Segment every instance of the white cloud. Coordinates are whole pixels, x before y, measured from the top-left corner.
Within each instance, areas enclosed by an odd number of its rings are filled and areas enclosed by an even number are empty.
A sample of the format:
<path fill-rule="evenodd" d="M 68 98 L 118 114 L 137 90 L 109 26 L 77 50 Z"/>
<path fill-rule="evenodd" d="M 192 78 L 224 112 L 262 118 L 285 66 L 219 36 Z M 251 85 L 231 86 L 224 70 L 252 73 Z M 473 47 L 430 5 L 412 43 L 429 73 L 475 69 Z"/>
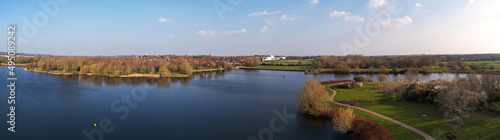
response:
<path fill-rule="evenodd" d="M 294 15 L 290 16 L 289 16 L 285 14 L 279 18 L 281 19 L 279 20 L 290 21 L 294 21 L 295 20 L 295 16 Z"/>
<path fill-rule="evenodd" d="M 272 15 L 280 13 L 280 11 L 269 12 L 266 10 L 262 11 L 257 11 L 249 14 L 248 16 L 255 16 L 268 15 Z"/>
<path fill-rule="evenodd" d="M 210 37 L 215 36 L 215 33 L 213 31 L 209 31 L 201 30 L 195 34 L 201 36 L 206 37 Z"/>
<path fill-rule="evenodd" d="M 263 26 L 260 31 L 263 33 L 272 31 L 273 29 L 274 31 L 274 27 Z"/>
<path fill-rule="evenodd" d="M 368 4 L 368 6 L 375 8 L 376 8 L 386 5 L 388 3 L 387 0 L 370 0 Z"/>
<path fill-rule="evenodd" d="M 345 21 L 360 22 L 362 22 L 366 20 L 364 19 L 366 18 L 355 15 L 352 15 L 354 16 L 346 16 L 344 17 Z"/>
<path fill-rule="evenodd" d="M 169 34 L 164 37 L 168 38 L 173 38 L 175 36 L 173 34 Z"/>
<path fill-rule="evenodd" d="M 379 20 L 380 25 L 382 25 L 384 27 L 403 27 L 409 24 L 412 24 L 413 22 L 413 20 L 408 16 L 406 16 L 402 18 L 391 18 L 380 21 Z"/>
<path fill-rule="evenodd" d="M 166 23 L 173 21 L 173 18 L 161 18 L 161 17 L 156 21 Z"/>
<path fill-rule="evenodd" d="M 416 2 L 415 7 L 422 7 L 423 5 L 421 3 L 417 3 Z"/>
<path fill-rule="evenodd" d="M 468 3 L 469 4 L 474 4 L 475 2 L 475 0 L 469 0 Z"/>
<path fill-rule="evenodd" d="M 319 3 L 319 0 L 311 0 L 310 3 L 311 4 L 313 4 L 314 5 Z"/>
<path fill-rule="evenodd" d="M 357 22 L 361 22 L 365 21 L 365 18 L 363 17 L 361 17 L 357 15 L 352 15 L 352 17 L 350 12 L 342 11 L 332 11 L 334 12 L 330 12 L 329 15 L 332 18 L 341 17 L 343 16 L 345 21 Z"/>
<path fill-rule="evenodd" d="M 244 28 L 238 31 L 233 31 L 238 34 L 242 33 L 246 33 L 248 31 Z"/>
<path fill-rule="evenodd" d="M 332 11 L 334 12 L 330 12 L 329 15 L 332 19 L 333 18 L 343 16 L 347 16 L 351 14 L 350 12 L 342 11 Z"/>
<path fill-rule="evenodd" d="M 244 27 L 243 29 L 234 31 L 223 31 L 224 36 L 225 35 L 229 35 L 234 34 L 232 33 L 239 34 L 246 33 L 247 31 Z"/>

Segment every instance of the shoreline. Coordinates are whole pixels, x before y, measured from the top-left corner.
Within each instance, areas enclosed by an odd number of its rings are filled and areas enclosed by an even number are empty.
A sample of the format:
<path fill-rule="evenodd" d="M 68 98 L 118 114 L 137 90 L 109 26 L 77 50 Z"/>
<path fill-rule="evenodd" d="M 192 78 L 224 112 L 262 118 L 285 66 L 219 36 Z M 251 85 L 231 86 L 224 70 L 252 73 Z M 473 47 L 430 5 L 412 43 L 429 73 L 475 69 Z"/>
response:
<path fill-rule="evenodd" d="M 27 63 L 22 63 L 18 64 L 13 65 L 15 66 L 24 66 L 29 64 Z M 9 66 L 8 63 L 0 63 L 0 66 Z"/>
<path fill-rule="evenodd" d="M 24 70 L 34 72 L 49 74 L 56 75 L 76 75 L 101 76 L 113 77 L 126 78 L 185 78 L 190 76 L 192 75 L 180 74 L 176 74 L 178 73 L 173 74 L 170 76 L 162 76 L 159 74 L 147 74 L 135 73 L 127 75 L 123 75 L 115 76 L 107 74 L 86 73 L 59 73 L 55 72 L 39 71 L 30 70 L 26 68 L 24 68 Z M 217 69 L 211 69 L 207 70 L 195 70 L 193 73 L 205 72 L 218 71 Z"/>
<path fill-rule="evenodd" d="M 471 72 L 453 71 L 438 71 L 436 72 L 433 71 L 429 72 L 419 72 L 419 74 L 430 74 L 435 73 L 440 74 L 438 73 L 453 74 L 485 74 L 500 75 L 500 72 L 496 71 L 491 71 L 475 72 Z M 391 72 L 393 71 L 381 73 L 375 72 L 352 72 L 344 73 L 334 72 L 333 70 L 329 71 L 331 70 L 327 71 L 322 71 L 317 74 L 403 74 L 405 73 L 401 73 L 401 69 L 398 73 Z M 265 70 L 284 71 L 300 71 L 305 73 L 306 74 L 316 74 L 312 71 L 308 70 L 302 70 L 284 69 L 276 69 L 268 68 L 270 69 L 264 68 L 246 67 L 242 66 L 244 67 L 240 67 L 240 69 L 260 70 Z"/>

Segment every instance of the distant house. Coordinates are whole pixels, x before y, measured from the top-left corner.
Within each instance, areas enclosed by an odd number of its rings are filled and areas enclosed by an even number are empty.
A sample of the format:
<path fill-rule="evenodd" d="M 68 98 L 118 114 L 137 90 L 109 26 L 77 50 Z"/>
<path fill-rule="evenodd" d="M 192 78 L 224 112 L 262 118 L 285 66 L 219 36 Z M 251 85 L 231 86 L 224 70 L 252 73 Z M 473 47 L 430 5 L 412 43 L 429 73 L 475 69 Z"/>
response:
<path fill-rule="evenodd" d="M 266 61 L 275 60 L 286 59 L 286 57 L 282 56 L 284 57 L 276 57 L 273 55 L 269 55 L 271 56 L 261 57 L 261 61 Z"/>

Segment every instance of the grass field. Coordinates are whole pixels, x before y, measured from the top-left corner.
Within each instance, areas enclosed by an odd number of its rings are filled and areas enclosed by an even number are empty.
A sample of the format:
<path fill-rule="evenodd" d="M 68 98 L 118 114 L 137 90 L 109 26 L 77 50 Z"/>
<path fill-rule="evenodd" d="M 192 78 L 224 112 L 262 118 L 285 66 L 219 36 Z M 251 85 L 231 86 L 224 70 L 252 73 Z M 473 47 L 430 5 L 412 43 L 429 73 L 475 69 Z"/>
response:
<path fill-rule="evenodd" d="M 274 70 L 284 70 L 299 71 L 303 71 L 313 68 L 310 66 L 264 66 L 260 65 L 262 66 L 247 67 L 250 68 L 257 69 Z"/>
<path fill-rule="evenodd" d="M 292 64 L 297 65 L 300 63 L 301 65 L 305 65 L 308 64 L 306 65 L 313 64 L 311 63 L 315 60 L 313 59 L 308 59 L 292 60 L 286 59 L 282 59 L 280 60 L 275 60 L 263 62 L 264 63 L 269 64 L 273 64 L 273 63 L 275 64 L 290 65 Z"/>
<path fill-rule="evenodd" d="M 280 60 L 268 61 L 264 62 L 267 64 L 271 64 L 271 62 L 274 62 L 275 66 L 265 65 L 250 67 L 251 68 L 258 69 L 279 70 L 286 70 L 303 71 L 312 69 L 312 66 L 299 66 L 288 66 L 292 64 L 297 65 L 299 61 L 303 64 L 312 64 L 313 60 L 311 59 L 306 59 L 304 60 Z M 461 71 L 464 72 L 500 72 L 500 61 L 466 61 L 464 62 L 470 65 L 474 63 L 480 65 L 483 63 L 487 64 L 488 68 L 484 69 L 472 69 L 472 71 Z M 432 66 L 428 67 L 431 72 L 436 73 L 457 72 L 457 71 L 447 67 L 439 67 L 437 64 Z M 357 70 L 351 69 L 352 72 L 357 73 L 365 73 L 371 71 L 368 69 L 359 69 Z M 321 70 L 324 71 L 331 71 L 335 69 L 329 68 L 325 68 Z M 386 72 L 392 72 L 392 69 L 385 69 Z M 398 68 L 399 71 L 404 70 L 404 68 Z M 489 66 L 494 66 L 494 69 L 490 69 Z M 441 62 L 446 65 L 449 62 Z M 283 66 L 279 66 L 280 63 Z M 379 69 L 374 69 L 377 70 L 381 70 Z"/>
<path fill-rule="evenodd" d="M 372 83 L 364 83 L 364 87 L 353 89 L 337 89 L 338 94 L 335 98 L 336 101 L 355 101 L 359 102 L 357 106 L 371 110 L 409 125 L 427 133 L 437 139 L 443 139 L 445 133 L 453 133 L 460 139 L 500 139 L 500 114 L 491 112 L 487 113 L 478 114 L 474 117 L 466 119 L 466 126 L 462 127 L 455 126 L 455 121 L 451 121 L 443 119 L 443 115 L 438 111 L 438 107 L 436 105 L 429 103 L 424 103 L 410 102 L 403 99 L 394 101 L 382 92 L 384 91 L 372 89 L 374 85 L 385 84 L 378 82 Z M 417 138 L 421 139 L 421 137 L 412 132 L 402 130 L 400 129 L 405 129 L 399 126 L 390 125 L 376 117 L 368 114 L 359 113 L 359 111 L 354 111 L 361 116 L 365 115 L 376 120 L 379 124 L 383 125 L 392 131 L 395 135 L 397 139 L 413 139 Z M 333 105 L 334 109 L 341 107 Z M 426 114 L 426 118 L 422 116 Z"/>

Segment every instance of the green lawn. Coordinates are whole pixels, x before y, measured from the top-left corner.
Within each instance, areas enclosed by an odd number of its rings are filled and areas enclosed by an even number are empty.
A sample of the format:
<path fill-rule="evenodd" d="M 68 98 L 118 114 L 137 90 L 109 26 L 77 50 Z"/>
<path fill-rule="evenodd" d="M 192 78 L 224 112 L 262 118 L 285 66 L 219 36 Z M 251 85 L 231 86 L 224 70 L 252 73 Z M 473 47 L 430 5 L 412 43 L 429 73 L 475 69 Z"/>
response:
<path fill-rule="evenodd" d="M 474 63 L 480 65 L 483 63 L 486 63 L 488 68 L 486 69 L 479 69 L 477 70 L 489 71 L 493 71 L 500 72 L 500 60 L 497 60 L 493 61 L 465 61 L 463 62 L 469 65 L 473 64 Z M 490 66 L 494 66 L 494 69 L 493 70 L 489 69 Z M 441 62 L 446 65 L 449 63 L 447 62 Z M 449 69 L 445 67 L 445 68 L 442 69 Z M 434 66 L 437 67 L 439 66 Z"/>
<path fill-rule="evenodd" d="M 275 60 L 263 62 L 264 63 L 270 64 L 274 63 L 274 64 L 291 65 L 291 64 L 298 65 L 299 63 L 299 61 L 302 65 L 311 64 L 315 60 L 313 59 L 305 59 L 295 60 L 285 59 L 281 59 L 279 60 Z"/>
<path fill-rule="evenodd" d="M 358 107 L 365 108 L 395 119 L 423 131 L 437 139 L 443 139 L 445 133 L 453 132 L 460 139 L 500 139 L 500 115 L 498 114 L 481 115 L 478 117 L 467 119 L 466 122 L 467 126 L 463 127 L 457 127 L 454 121 L 450 121 L 443 119 L 443 115 L 438 111 L 438 107 L 430 103 L 424 103 L 410 102 L 402 99 L 395 102 L 384 94 L 381 90 L 375 90 L 371 88 L 375 85 L 384 84 L 379 82 L 374 82 L 372 83 L 364 83 L 364 87 L 353 89 L 337 89 L 338 94 L 335 99 L 337 101 L 358 101 Z M 411 132 L 400 130 L 405 128 L 388 125 L 387 122 L 379 122 L 380 118 L 375 118 L 375 120 L 389 129 L 394 133 L 397 139 L 415 139 L 415 134 L 420 138 L 420 136 Z M 371 115 L 366 115 L 371 118 L 375 117 Z M 424 114 L 428 117 L 423 117 Z"/>
<path fill-rule="evenodd" d="M 261 66 L 248 67 L 251 68 L 258 69 L 275 70 L 288 70 L 299 71 L 303 71 L 313 68 L 310 66 L 267 66 L 259 65 Z"/>

